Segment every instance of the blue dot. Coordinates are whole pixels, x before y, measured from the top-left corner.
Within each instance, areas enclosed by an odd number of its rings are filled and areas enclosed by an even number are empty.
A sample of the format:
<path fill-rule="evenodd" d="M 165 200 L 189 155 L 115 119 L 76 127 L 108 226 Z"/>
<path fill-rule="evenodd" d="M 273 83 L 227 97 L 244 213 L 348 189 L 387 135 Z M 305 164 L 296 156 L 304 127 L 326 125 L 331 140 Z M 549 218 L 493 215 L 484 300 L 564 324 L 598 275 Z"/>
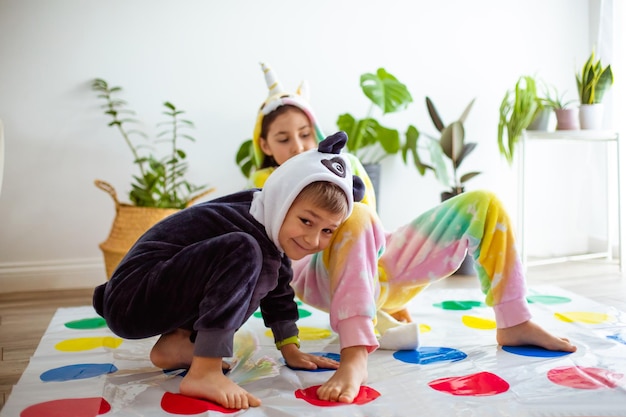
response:
<path fill-rule="evenodd" d="M 554 351 L 548 350 L 538 346 L 530 345 L 525 345 L 521 346 L 502 346 L 503 350 L 510 353 L 522 356 L 537 357 L 559 357 L 571 354 L 573 352 L 558 351 Z"/>
<path fill-rule="evenodd" d="M 439 362 L 449 361 L 453 362 L 462 360 L 466 358 L 467 354 L 456 349 L 444 347 L 428 347 L 420 347 L 416 350 L 403 350 L 394 352 L 393 356 L 394 358 L 403 362 L 424 365 Z"/>
<path fill-rule="evenodd" d="M 615 334 L 606 336 L 608 337 L 607 338 L 623 344 L 626 344 L 626 340 L 618 333 Z"/>
<path fill-rule="evenodd" d="M 91 378 L 110 373 L 114 373 L 118 370 L 112 363 L 103 363 L 101 364 L 76 364 L 52 369 L 45 372 L 40 375 L 40 379 L 44 382 L 59 382 Z"/>

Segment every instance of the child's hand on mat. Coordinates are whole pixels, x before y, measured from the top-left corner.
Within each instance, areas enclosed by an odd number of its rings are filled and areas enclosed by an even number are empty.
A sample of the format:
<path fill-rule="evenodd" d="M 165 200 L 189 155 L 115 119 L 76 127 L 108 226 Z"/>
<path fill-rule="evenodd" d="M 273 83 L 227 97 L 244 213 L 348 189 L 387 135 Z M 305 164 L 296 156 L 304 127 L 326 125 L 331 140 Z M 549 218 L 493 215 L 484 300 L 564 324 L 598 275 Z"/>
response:
<path fill-rule="evenodd" d="M 281 352 L 287 364 L 292 368 L 309 369 L 325 368 L 328 369 L 337 369 L 339 366 L 339 362 L 327 357 L 319 356 L 303 352 L 294 344 L 289 344 L 281 347 Z"/>

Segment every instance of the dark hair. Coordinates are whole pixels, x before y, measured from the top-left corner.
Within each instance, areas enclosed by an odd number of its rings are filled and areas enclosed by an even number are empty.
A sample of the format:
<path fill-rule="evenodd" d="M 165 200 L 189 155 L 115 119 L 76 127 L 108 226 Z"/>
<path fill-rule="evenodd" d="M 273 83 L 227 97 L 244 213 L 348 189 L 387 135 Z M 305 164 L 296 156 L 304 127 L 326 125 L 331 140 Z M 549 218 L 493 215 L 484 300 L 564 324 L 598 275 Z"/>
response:
<path fill-rule="evenodd" d="M 271 112 L 263 117 L 260 134 L 260 138 L 267 139 L 269 128 L 276 118 L 286 113 L 291 110 L 296 110 L 300 112 L 306 116 L 310 123 L 312 123 L 304 111 L 298 107 L 294 105 L 287 104 L 285 105 L 281 105 Z M 260 169 L 271 167 L 277 167 L 278 165 L 272 156 L 264 154 L 263 160 L 261 164 Z"/>
<path fill-rule="evenodd" d="M 334 183 L 326 181 L 316 181 L 305 186 L 295 200 L 306 199 L 316 206 L 334 214 L 343 214 L 344 219 L 347 217 L 349 204 L 348 199 L 343 189 L 338 185 Z"/>

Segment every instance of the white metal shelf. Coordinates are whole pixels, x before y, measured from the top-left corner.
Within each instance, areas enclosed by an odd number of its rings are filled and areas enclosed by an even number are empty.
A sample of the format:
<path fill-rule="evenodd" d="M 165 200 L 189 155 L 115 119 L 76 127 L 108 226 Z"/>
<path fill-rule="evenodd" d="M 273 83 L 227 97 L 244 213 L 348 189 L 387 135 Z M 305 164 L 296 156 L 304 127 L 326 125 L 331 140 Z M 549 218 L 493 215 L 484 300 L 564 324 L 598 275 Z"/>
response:
<path fill-rule="evenodd" d="M 518 191 L 519 216 L 518 237 L 520 244 L 520 254 L 523 264 L 528 267 L 577 260 L 604 258 L 612 260 L 612 229 L 611 216 L 607 213 L 607 247 L 605 251 L 600 252 L 580 254 L 529 261 L 527 256 L 526 221 L 527 192 L 526 187 L 526 142 L 533 140 L 568 141 L 594 143 L 603 143 L 607 148 L 607 162 L 614 157 L 617 164 L 617 205 L 619 263 L 620 271 L 623 271 L 625 255 L 622 243 L 622 216 L 621 211 L 624 206 L 622 199 L 621 187 L 620 146 L 619 133 L 612 131 L 580 130 L 565 130 L 552 132 L 538 131 L 524 131 L 520 143 L 518 156 L 519 160 L 519 177 L 520 183 Z M 609 185 L 610 164 L 607 163 L 607 211 L 609 210 Z M 617 149 L 613 155 L 610 151 L 609 146 L 614 143 Z"/>

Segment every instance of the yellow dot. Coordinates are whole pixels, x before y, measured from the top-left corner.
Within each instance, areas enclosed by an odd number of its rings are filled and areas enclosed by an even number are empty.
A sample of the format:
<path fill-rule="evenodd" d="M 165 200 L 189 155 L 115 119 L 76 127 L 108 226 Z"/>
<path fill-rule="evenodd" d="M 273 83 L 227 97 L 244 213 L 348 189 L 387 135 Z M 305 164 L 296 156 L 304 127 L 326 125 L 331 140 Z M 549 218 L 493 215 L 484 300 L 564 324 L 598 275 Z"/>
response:
<path fill-rule="evenodd" d="M 422 333 L 430 332 L 431 331 L 431 327 L 429 325 L 423 324 L 419 324 L 419 332 Z"/>
<path fill-rule="evenodd" d="M 310 327 L 299 327 L 299 336 L 300 340 L 305 340 L 309 341 L 329 338 L 332 334 L 331 330 L 327 329 Z M 273 338 L 273 334 L 270 328 L 270 330 L 265 331 L 265 335 L 270 338 Z"/>
<path fill-rule="evenodd" d="M 496 323 L 494 320 L 473 316 L 464 315 L 462 318 L 462 323 L 468 327 L 478 329 L 485 330 L 496 329 Z"/>
<path fill-rule="evenodd" d="M 309 327 L 299 327 L 299 338 L 302 340 L 316 340 L 329 338 L 331 336 L 332 332 L 328 329 Z"/>
<path fill-rule="evenodd" d="M 556 318 L 565 322 L 576 322 L 588 324 L 599 324 L 615 320 L 613 317 L 609 315 L 604 313 L 588 312 L 565 312 L 563 313 L 555 313 Z"/>
<path fill-rule="evenodd" d="M 71 339 L 65 340 L 56 344 L 55 347 L 58 350 L 68 352 L 75 352 L 95 349 L 101 347 L 114 349 L 120 346 L 123 340 L 115 337 L 106 336 L 104 337 L 91 337 Z"/>

